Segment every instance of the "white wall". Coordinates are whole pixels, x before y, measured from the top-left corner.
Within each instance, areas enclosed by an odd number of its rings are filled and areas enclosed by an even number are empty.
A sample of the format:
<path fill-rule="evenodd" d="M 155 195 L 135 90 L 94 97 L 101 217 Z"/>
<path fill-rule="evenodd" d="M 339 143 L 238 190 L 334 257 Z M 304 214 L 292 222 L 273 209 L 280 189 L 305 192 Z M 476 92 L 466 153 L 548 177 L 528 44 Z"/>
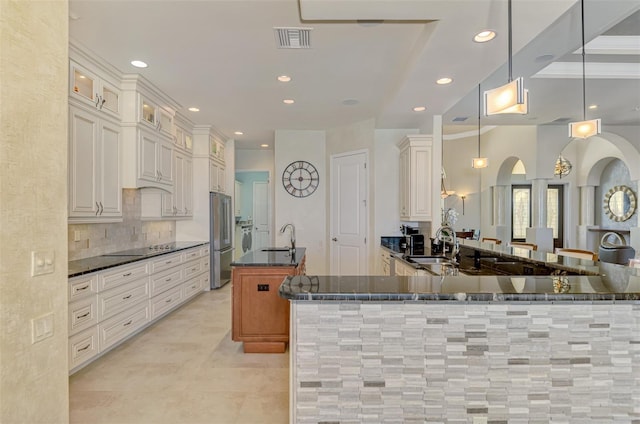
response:
<path fill-rule="evenodd" d="M 275 134 L 275 151 L 274 164 L 276 172 L 274 185 L 275 199 L 275 245 L 280 246 L 289 245 L 289 230 L 284 235 L 277 232 L 285 223 L 293 223 L 296 229 L 296 246 L 307 248 L 307 273 L 311 275 L 322 275 L 327 273 L 326 262 L 327 252 L 326 243 L 327 227 L 326 229 L 327 204 L 325 198 L 328 189 L 329 175 L 325 160 L 326 144 L 324 131 L 277 130 Z M 281 181 L 281 173 L 292 161 L 303 160 L 312 163 L 316 168 L 320 177 L 320 184 L 314 193 L 304 198 L 292 197 L 284 188 Z"/>

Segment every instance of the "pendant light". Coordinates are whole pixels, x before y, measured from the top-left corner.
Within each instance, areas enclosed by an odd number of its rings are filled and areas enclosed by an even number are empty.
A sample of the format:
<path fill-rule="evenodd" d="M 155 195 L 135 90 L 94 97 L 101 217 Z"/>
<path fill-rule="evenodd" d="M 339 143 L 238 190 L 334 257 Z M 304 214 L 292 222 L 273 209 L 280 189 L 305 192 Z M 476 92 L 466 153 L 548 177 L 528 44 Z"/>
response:
<path fill-rule="evenodd" d="M 584 23 L 584 0 L 581 0 L 581 25 L 582 59 L 582 91 L 583 121 L 569 123 L 569 137 L 574 138 L 581 138 L 585 139 L 601 133 L 601 119 L 586 120 L 586 88 L 585 65 L 585 46 Z"/>
<path fill-rule="evenodd" d="M 477 169 L 484 168 L 488 166 L 488 159 L 485 157 L 481 157 L 480 153 L 481 123 L 481 96 L 480 83 L 478 86 L 478 133 L 477 137 L 478 151 L 478 156 L 472 159 L 472 167 Z"/>
<path fill-rule="evenodd" d="M 487 116 L 498 114 L 528 114 L 528 91 L 524 87 L 524 79 L 520 77 L 514 80 L 512 76 L 512 1 L 508 0 L 508 83 L 502 86 L 491 90 L 484 91 L 484 109 Z"/>

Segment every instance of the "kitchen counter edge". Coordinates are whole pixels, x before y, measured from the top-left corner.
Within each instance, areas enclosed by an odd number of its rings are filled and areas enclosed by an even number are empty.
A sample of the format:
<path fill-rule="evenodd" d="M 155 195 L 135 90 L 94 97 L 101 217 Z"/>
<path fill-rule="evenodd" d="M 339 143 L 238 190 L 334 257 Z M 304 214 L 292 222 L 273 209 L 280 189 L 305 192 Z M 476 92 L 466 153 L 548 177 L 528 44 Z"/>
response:
<path fill-rule="evenodd" d="M 179 242 L 180 246 L 173 249 L 158 251 L 155 255 L 135 257 L 120 256 L 98 256 L 69 261 L 68 266 L 68 278 L 70 279 L 79 276 L 101 271 L 112 268 L 160 256 L 165 255 L 192 248 L 209 244 L 209 241 L 194 241 L 192 242 Z"/>

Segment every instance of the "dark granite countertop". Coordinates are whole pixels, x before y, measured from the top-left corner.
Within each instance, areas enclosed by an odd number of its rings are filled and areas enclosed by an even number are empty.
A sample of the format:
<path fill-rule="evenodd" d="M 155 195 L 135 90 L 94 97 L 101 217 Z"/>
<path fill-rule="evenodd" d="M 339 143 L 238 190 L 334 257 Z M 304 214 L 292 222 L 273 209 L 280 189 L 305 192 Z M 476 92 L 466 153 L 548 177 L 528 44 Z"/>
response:
<path fill-rule="evenodd" d="M 627 282 L 619 281 L 613 283 L 603 276 L 566 276 L 562 277 L 544 276 L 421 276 L 412 277 L 392 276 L 294 276 L 286 277 L 279 289 L 280 296 L 286 299 L 297 301 L 338 301 L 345 302 L 378 301 L 407 301 L 414 302 L 429 301 L 474 302 L 557 302 L 629 301 L 640 304 L 640 268 L 628 268 L 629 273 Z"/>
<path fill-rule="evenodd" d="M 231 266 L 240 267 L 267 267 L 290 266 L 297 267 L 300 263 L 306 253 L 306 248 L 297 247 L 295 254 L 290 254 L 287 248 L 268 248 L 251 251 L 231 263 Z"/>
<path fill-rule="evenodd" d="M 465 246 L 478 251 L 486 253 L 493 257 L 499 257 L 507 259 L 512 259 L 527 263 L 536 264 L 540 264 L 555 269 L 563 271 L 567 271 L 583 275 L 599 275 L 604 272 L 600 266 L 601 264 L 608 265 L 601 262 L 562 256 L 542 251 L 534 251 L 526 249 L 504 245 L 497 245 L 490 243 L 485 243 L 475 240 L 469 240 L 465 239 L 460 241 L 461 246 Z"/>
<path fill-rule="evenodd" d="M 68 266 L 68 277 L 70 278 L 134 262 L 147 259 L 151 257 L 164 255 L 191 248 L 208 244 L 208 241 L 185 241 L 132 249 L 108 253 L 104 255 L 77 260 L 69 261 Z"/>

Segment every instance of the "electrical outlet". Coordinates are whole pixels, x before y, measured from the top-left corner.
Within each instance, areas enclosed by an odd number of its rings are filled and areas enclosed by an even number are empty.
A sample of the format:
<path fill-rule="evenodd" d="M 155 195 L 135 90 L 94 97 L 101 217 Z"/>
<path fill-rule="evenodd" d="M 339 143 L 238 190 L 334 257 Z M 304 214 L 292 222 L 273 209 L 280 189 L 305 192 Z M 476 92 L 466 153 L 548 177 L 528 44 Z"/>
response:
<path fill-rule="evenodd" d="M 53 336 L 54 332 L 53 328 L 54 320 L 54 316 L 53 311 L 47 314 L 37 318 L 31 319 L 32 329 L 32 343 L 34 344 L 41 341 Z"/>
<path fill-rule="evenodd" d="M 31 258 L 31 277 L 47 274 L 53 273 L 55 269 L 55 254 L 53 250 L 47 251 L 32 251 Z"/>
<path fill-rule="evenodd" d="M 267 284 L 258 284 L 257 289 L 257 291 L 269 291 L 269 285 Z"/>

